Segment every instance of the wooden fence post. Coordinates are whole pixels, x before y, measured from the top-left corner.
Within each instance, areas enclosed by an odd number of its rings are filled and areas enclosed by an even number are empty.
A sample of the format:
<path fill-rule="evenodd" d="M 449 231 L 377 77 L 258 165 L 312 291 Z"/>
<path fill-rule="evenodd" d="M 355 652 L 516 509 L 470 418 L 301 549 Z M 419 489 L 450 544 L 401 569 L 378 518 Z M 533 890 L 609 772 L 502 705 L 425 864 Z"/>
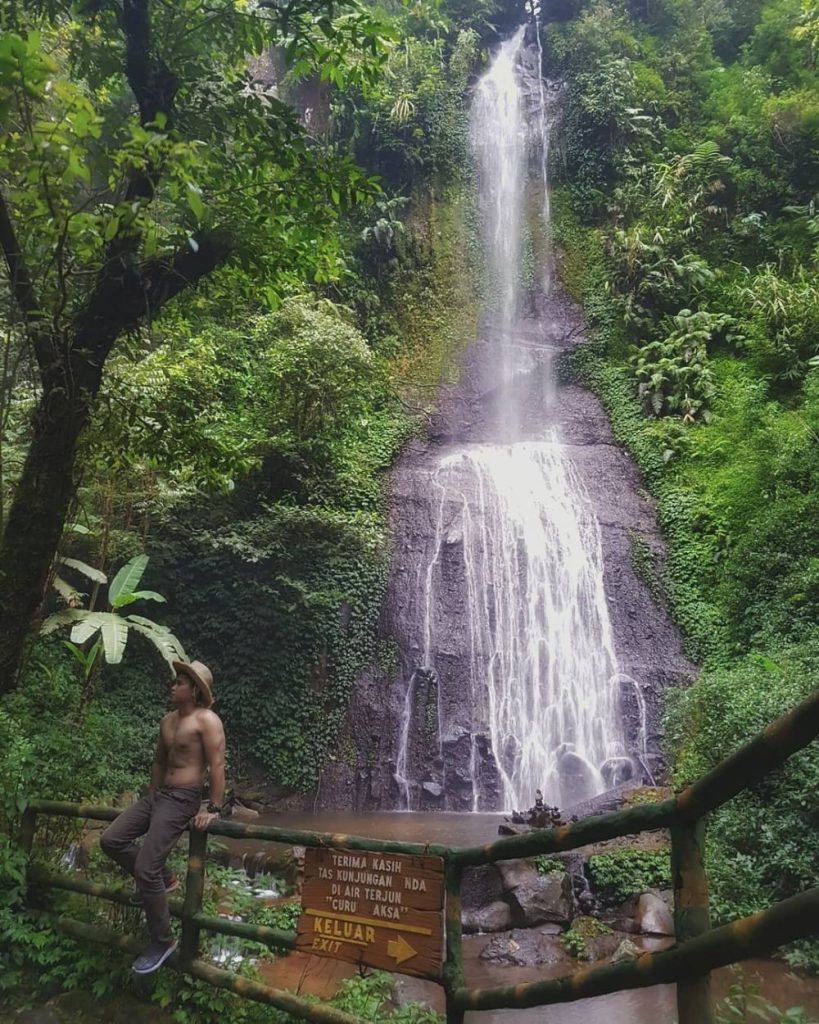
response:
<path fill-rule="evenodd" d="M 27 859 L 30 858 L 36 829 L 36 823 L 37 813 L 35 809 L 29 806 L 23 812 L 19 842 L 20 847 Z"/>
<path fill-rule="evenodd" d="M 700 818 L 693 824 L 683 822 L 671 828 L 671 861 L 674 895 L 674 921 L 677 944 L 704 934 L 710 929 L 707 876 L 705 869 L 705 818 Z M 714 1024 L 714 1015 L 709 973 L 677 984 L 677 1003 L 679 1024 Z"/>
<path fill-rule="evenodd" d="M 182 936 L 180 958 L 183 965 L 188 965 L 197 957 L 199 944 L 200 927 L 192 918 L 201 912 L 204 884 L 207 832 L 191 827 L 189 833 L 189 851 L 186 882 L 186 887 L 182 918 Z"/>
<path fill-rule="evenodd" d="M 446 1001 L 446 1024 L 463 1024 L 465 1011 L 455 1006 L 454 999 L 455 990 L 464 987 L 461 909 L 461 885 L 463 869 L 448 857 L 445 862 L 446 921 L 446 956 L 443 973 Z"/>

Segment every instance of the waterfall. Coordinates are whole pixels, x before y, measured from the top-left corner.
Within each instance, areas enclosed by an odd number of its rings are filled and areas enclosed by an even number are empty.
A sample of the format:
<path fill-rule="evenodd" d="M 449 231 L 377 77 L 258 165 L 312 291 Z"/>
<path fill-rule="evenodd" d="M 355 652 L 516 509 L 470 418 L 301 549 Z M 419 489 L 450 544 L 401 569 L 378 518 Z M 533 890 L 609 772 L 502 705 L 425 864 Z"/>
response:
<path fill-rule="evenodd" d="M 617 716 L 616 660 L 603 586 L 600 533 L 574 468 L 555 438 L 543 442 L 472 446 L 444 457 L 435 476 L 440 496 L 441 536 L 454 533 L 461 539 L 465 570 L 470 692 L 476 732 L 488 728 L 501 781 L 504 808 L 529 806 L 537 788 L 555 803 L 582 799 L 605 788 L 598 766 L 624 752 L 612 723 Z M 433 561 L 427 601 L 432 611 L 426 626 L 431 634 L 430 650 L 435 651 L 435 593 L 440 584 L 440 560 Z M 472 809 L 483 809 L 476 786 Z"/>
<path fill-rule="evenodd" d="M 405 682 L 395 774 L 403 809 L 412 809 L 421 771 L 433 774 L 418 758 L 419 696 L 424 681 L 429 716 L 430 679 L 437 683 L 437 741 L 433 756 L 443 794 L 468 786 L 472 810 L 527 809 L 539 788 L 547 801 L 564 807 L 591 797 L 631 773 L 620 712 L 623 692 L 604 589 L 601 531 L 573 461 L 553 427 L 533 426 L 528 415 L 536 373 L 552 375 L 542 324 L 525 316 L 522 299 L 521 269 L 528 197 L 535 197 L 547 243 L 549 238 L 548 157 L 552 115 L 539 44 L 528 45 L 524 26 L 502 44 L 475 90 L 469 133 L 477 168 L 486 255 L 485 306 L 486 377 L 498 415 L 479 437 L 447 445 L 430 469 L 428 498 L 434 532 L 417 567 L 417 659 Z M 539 408 L 555 399 L 548 381 L 536 395 Z M 540 286 L 547 292 L 551 275 L 545 258 Z M 457 620 L 457 643 L 449 623 Z"/>
<path fill-rule="evenodd" d="M 479 166 L 479 177 L 483 184 L 481 202 L 485 222 L 486 252 L 488 271 L 487 289 L 497 315 L 498 329 L 504 354 L 508 352 L 511 331 L 518 314 L 520 261 L 521 204 L 519 200 L 524 188 L 526 126 L 516 67 L 526 28 L 522 25 L 512 37 L 504 42 L 490 68 L 477 85 L 472 109 L 470 138 Z M 505 379 L 509 374 L 509 366 L 505 365 Z M 509 196 L 519 197 L 510 204 Z"/>

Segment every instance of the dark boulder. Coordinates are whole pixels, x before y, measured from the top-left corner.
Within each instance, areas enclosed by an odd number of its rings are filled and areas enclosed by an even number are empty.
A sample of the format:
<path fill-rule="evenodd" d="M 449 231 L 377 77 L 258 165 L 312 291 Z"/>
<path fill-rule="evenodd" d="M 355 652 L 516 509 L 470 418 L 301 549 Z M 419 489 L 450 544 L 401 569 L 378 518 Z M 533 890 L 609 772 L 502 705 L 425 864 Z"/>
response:
<path fill-rule="evenodd" d="M 570 876 L 565 873 L 553 873 L 525 882 L 509 892 L 508 897 L 512 907 L 515 924 L 519 927 L 530 927 L 544 923 L 552 923 L 568 925 L 574 915 L 574 901 Z"/>

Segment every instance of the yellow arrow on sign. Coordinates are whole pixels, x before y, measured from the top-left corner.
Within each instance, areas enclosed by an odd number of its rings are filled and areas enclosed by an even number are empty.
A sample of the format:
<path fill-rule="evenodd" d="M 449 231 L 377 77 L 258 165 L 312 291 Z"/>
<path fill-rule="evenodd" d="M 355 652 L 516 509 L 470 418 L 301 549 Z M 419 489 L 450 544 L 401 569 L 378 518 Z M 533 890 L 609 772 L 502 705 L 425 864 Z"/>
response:
<path fill-rule="evenodd" d="M 401 934 L 397 939 L 388 941 L 387 948 L 387 954 L 396 960 L 396 966 L 417 955 L 417 951 L 407 942 Z"/>

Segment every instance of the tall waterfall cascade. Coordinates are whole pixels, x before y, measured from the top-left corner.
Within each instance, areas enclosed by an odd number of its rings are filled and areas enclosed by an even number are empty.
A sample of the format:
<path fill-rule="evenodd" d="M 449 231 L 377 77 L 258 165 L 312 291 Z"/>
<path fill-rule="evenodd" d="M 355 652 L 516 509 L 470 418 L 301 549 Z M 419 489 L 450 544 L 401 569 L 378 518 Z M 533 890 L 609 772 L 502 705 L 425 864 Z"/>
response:
<path fill-rule="evenodd" d="M 626 743 L 620 704 L 629 687 L 639 700 L 639 686 L 619 669 L 605 591 L 600 527 L 571 456 L 555 426 L 531 425 L 532 366 L 546 366 L 535 399 L 540 406 L 556 402 L 550 349 L 539 334 L 530 307 L 551 285 L 548 161 L 556 88 L 543 79 L 541 46 L 525 25 L 503 42 L 473 96 L 470 136 L 477 172 L 484 237 L 484 340 L 490 354 L 486 377 L 492 412 L 484 438 L 443 447 L 430 469 L 435 536 L 417 570 L 419 636 L 416 668 L 406 678 L 394 777 L 402 809 L 415 808 L 421 773 L 413 754 L 413 736 L 434 717 L 437 730 L 437 762 L 446 804 L 448 750 L 469 748 L 460 759 L 458 786 L 470 792 L 473 811 L 530 807 L 539 788 L 547 803 L 568 807 L 615 785 L 641 755 Z M 441 699 L 457 664 L 459 721 L 452 720 L 453 699 Z M 532 217 L 546 248 L 532 274 Z M 460 633 L 457 651 L 444 625 L 453 607 L 457 609 Z M 422 690 L 427 702 L 426 721 L 419 721 L 418 705 Z M 528 253 L 529 279 L 523 277 Z"/>

